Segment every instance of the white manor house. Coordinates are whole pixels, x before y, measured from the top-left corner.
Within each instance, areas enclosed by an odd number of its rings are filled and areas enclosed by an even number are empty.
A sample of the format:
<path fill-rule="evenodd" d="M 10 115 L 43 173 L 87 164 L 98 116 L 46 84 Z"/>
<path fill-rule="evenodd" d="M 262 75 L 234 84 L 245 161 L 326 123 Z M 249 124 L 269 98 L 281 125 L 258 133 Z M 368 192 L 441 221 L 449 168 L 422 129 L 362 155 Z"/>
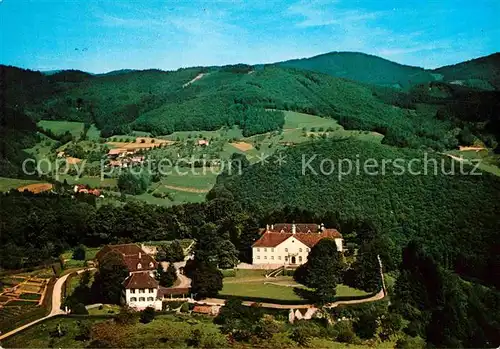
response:
<path fill-rule="evenodd" d="M 319 225 L 315 224 L 291 224 L 284 223 L 269 225 L 262 229 L 260 238 L 252 245 L 252 264 L 264 266 L 264 265 L 275 266 L 273 265 L 297 266 L 306 263 L 310 249 L 322 239 L 329 238 L 334 240 L 338 251 L 343 251 L 343 242 L 342 235 L 335 229 L 326 229 L 323 224 Z"/>

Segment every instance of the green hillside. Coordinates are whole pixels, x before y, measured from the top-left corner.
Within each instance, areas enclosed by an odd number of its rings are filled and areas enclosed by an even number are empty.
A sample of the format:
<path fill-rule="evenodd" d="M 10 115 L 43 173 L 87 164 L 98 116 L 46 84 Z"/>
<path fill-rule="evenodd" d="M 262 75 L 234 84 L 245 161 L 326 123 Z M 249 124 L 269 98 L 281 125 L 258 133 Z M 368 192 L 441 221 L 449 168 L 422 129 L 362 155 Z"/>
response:
<path fill-rule="evenodd" d="M 398 64 L 394 62 L 375 56 L 357 52 L 332 52 L 308 58 L 290 60 L 277 63 L 280 66 L 304 69 L 327 74 L 333 76 L 378 85 L 387 86 L 406 89 L 412 85 L 435 80 L 434 76 L 430 72 L 422 68 Z"/>
<path fill-rule="evenodd" d="M 401 247 L 411 238 L 421 240 L 440 262 L 464 274 L 469 273 L 487 279 L 487 267 L 490 260 L 494 261 L 495 251 L 500 245 L 500 235 L 498 231 L 500 204 L 500 179 L 486 173 L 479 175 L 461 175 L 458 162 L 437 154 L 425 154 L 419 151 L 389 147 L 372 142 L 364 142 L 350 139 L 342 141 L 326 140 L 296 146 L 284 153 L 286 163 L 279 167 L 272 157 L 265 165 L 257 164 L 247 169 L 240 175 L 222 176 L 208 197 L 221 196 L 230 197 L 261 218 L 273 211 L 287 207 L 304 209 L 320 219 L 330 220 L 330 224 L 341 221 L 371 222 L 382 233 L 387 234 Z M 351 161 L 353 168 L 352 173 L 339 177 L 339 161 L 343 161 L 343 173 L 348 169 L 347 160 Z M 367 174 L 363 169 L 363 164 L 368 160 L 367 165 L 374 162 L 378 163 L 378 168 L 370 167 Z M 455 167 L 455 175 L 443 175 L 441 168 L 449 173 L 451 166 Z M 411 164 L 414 176 L 408 169 L 410 159 L 421 159 Z M 423 175 L 425 159 L 429 160 L 427 175 Z M 438 165 L 437 175 L 434 172 L 433 161 Z M 320 167 L 323 160 L 323 170 L 323 175 Z M 356 160 L 360 165 L 356 171 Z M 402 172 L 398 166 L 405 167 Z"/>
<path fill-rule="evenodd" d="M 434 70 L 434 72 L 442 75 L 444 81 L 482 89 L 493 89 L 500 90 L 500 53 L 495 53 L 488 56 L 482 57 L 453 65 L 445 66 Z"/>

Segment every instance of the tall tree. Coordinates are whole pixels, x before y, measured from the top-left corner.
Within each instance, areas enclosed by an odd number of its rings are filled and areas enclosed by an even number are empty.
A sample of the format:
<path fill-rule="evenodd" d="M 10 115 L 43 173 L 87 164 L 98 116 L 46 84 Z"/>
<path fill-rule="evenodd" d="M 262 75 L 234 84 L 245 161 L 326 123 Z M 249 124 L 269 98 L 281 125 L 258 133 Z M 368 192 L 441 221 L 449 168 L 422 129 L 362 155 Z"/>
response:
<path fill-rule="evenodd" d="M 113 251 L 109 251 L 102 259 L 100 263 L 92 285 L 91 291 L 94 298 L 104 303 L 120 304 L 123 288 L 122 284 L 129 273 L 122 256 L 120 253 Z"/>
<path fill-rule="evenodd" d="M 195 294 L 197 298 L 212 297 L 216 296 L 221 289 L 222 291 L 222 281 L 223 277 L 222 274 L 215 265 L 201 262 L 197 262 L 194 269 L 191 274 L 192 281 L 191 286 L 191 292 Z"/>
<path fill-rule="evenodd" d="M 333 239 L 322 239 L 312 248 L 309 254 L 307 263 L 301 268 L 297 269 L 294 279 L 315 290 L 310 295 L 312 301 L 322 304 L 334 301 L 336 294 L 336 287 L 341 281 L 343 266 L 341 253 L 337 251 L 337 247 Z"/>

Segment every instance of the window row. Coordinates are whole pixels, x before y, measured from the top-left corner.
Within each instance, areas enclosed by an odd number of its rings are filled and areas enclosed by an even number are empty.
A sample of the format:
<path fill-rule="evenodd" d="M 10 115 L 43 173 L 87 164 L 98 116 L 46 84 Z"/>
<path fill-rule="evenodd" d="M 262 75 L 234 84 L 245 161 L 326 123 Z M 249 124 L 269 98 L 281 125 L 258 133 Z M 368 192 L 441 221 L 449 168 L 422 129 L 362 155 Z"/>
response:
<path fill-rule="evenodd" d="M 137 289 L 138 291 L 138 293 L 146 293 L 146 289 Z M 130 293 L 133 294 L 137 293 L 136 292 L 136 289 L 130 289 Z M 154 293 L 154 289 L 150 288 L 149 290 L 148 288 L 148 293 Z"/>
<path fill-rule="evenodd" d="M 144 297 L 139 297 L 139 302 L 142 302 L 146 301 L 146 298 Z M 135 297 L 131 297 L 130 300 L 132 302 L 136 302 L 137 300 L 137 298 Z M 147 302 L 148 301 L 154 301 L 154 298 L 152 297 L 147 297 Z"/>
<path fill-rule="evenodd" d="M 310 252 L 310 249 L 309 248 L 305 248 L 306 252 Z M 299 253 L 303 252 L 303 249 L 301 248 L 299 248 Z M 256 248 L 256 252 L 260 252 L 260 248 Z M 267 252 L 267 248 L 265 248 L 264 247 L 263 252 Z M 274 252 L 274 248 L 270 248 L 271 252 Z M 288 252 L 288 248 L 285 248 L 285 252 Z"/>
<path fill-rule="evenodd" d="M 303 257 L 302 256 L 298 256 L 298 259 L 299 263 L 303 261 Z M 287 261 L 289 260 L 289 256 L 284 256 L 284 260 Z M 273 260 L 275 259 L 274 256 L 270 256 L 269 260 Z M 282 260 L 282 256 L 277 256 L 278 261 L 279 260 Z M 263 256 L 263 259 L 266 260 L 268 259 L 267 256 Z M 257 259 L 259 260 L 261 256 L 256 256 L 256 260 Z"/>

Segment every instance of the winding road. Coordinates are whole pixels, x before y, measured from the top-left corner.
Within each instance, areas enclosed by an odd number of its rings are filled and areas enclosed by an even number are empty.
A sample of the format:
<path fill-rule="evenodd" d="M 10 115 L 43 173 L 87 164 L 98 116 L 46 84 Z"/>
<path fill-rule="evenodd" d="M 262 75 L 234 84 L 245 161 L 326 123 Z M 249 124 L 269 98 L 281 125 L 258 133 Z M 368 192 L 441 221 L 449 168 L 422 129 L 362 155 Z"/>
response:
<path fill-rule="evenodd" d="M 52 300 L 51 309 L 50 313 L 46 316 L 24 325 L 4 334 L 0 334 L 0 340 L 4 339 L 16 333 L 34 325 L 34 324 L 38 323 L 47 319 L 58 315 L 65 314 L 65 311 L 61 310 L 62 289 L 67 279 L 71 274 L 71 272 L 57 279 L 54 285 L 52 295 Z M 77 271 L 78 275 L 88 269 L 84 269 Z"/>

